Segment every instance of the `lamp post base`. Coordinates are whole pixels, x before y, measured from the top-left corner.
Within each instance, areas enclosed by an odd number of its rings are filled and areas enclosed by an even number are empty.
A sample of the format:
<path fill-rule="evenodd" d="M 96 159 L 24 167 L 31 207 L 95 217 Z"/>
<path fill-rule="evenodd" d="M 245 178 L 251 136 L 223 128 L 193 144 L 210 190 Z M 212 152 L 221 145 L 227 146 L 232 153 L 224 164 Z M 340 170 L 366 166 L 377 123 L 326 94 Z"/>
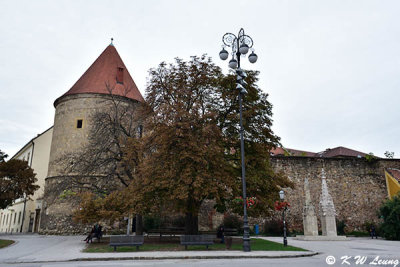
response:
<path fill-rule="evenodd" d="M 249 237 L 245 238 L 244 236 L 243 241 L 243 251 L 246 252 L 250 252 L 251 250 L 250 242 L 250 238 Z"/>

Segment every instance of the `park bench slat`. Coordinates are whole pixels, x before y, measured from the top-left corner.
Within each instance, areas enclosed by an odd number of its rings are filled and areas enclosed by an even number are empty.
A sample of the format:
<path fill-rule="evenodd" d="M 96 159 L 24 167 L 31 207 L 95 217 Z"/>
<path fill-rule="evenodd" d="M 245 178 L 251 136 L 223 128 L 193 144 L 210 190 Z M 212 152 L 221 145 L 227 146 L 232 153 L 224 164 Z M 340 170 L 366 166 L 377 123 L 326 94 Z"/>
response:
<path fill-rule="evenodd" d="M 180 238 L 181 245 L 184 245 L 186 251 L 188 245 L 205 245 L 208 250 L 208 248 L 209 245 L 213 245 L 214 244 L 212 235 L 182 235 Z"/>
<path fill-rule="evenodd" d="M 114 251 L 116 251 L 116 247 L 119 246 L 136 246 L 137 250 L 139 250 L 139 246 L 143 245 L 144 241 L 144 237 L 143 235 L 139 236 L 117 235 L 119 236 L 110 236 L 110 243 L 109 245 L 114 247 Z"/>

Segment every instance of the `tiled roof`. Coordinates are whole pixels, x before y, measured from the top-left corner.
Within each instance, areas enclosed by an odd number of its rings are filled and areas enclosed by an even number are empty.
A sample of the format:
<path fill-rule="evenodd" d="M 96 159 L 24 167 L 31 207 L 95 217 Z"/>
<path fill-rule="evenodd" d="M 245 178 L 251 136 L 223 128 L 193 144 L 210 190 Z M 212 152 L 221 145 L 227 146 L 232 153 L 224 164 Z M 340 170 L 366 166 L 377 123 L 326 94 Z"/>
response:
<path fill-rule="evenodd" d="M 270 151 L 270 152 L 272 156 L 280 155 L 284 155 L 285 154 L 285 150 L 281 147 L 277 147 L 275 148 Z"/>
<path fill-rule="evenodd" d="M 325 150 L 325 151 L 318 153 L 318 156 L 321 157 L 329 157 L 327 158 L 336 157 L 365 157 L 366 153 L 339 146 L 341 147 L 338 147 L 330 149 L 330 148 Z"/>
<path fill-rule="evenodd" d="M 96 60 L 80 78 L 71 88 L 71 89 L 55 101 L 56 106 L 57 101 L 64 96 L 70 95 L 87 93 L 110 94 L 110 87 L 112 94 L 122 96 L 142 102 L 144 101 L 142 96 L 117 51 L 115 47 L 111 44 L 106 48 Z"/>
<path fill-rule="evenodd" d="M 330 149 L 330 148 L 325 150 L 325 151 L 317 153 L 306 151 L 299 150 L 288 148 L 286 148 L 278 147 L 270 151 L 271 155 L 274 156 L 281 155 L 296 156 L 317 157 L 325 157 L 329 158 L 340 157 L 364 157 L 368 154 L 362 152 L 343 147 L 338 147 Z"/>

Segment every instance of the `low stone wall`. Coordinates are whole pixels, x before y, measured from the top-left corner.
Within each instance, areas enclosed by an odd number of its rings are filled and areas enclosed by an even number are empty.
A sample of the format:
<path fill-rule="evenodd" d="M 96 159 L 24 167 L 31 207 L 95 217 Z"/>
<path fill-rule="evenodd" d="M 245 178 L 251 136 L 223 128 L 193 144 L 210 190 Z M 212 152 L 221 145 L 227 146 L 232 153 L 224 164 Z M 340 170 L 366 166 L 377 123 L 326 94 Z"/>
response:
<path fill-rule="evenodd" d="M 102 188 L 115 189 L 117 185 L 113 182 L 105 177 L 97 176 L 82 178 L 67 176 L 46 177 L 45 188 L 45 192 L 43 202 L 43 211 L 41 214 L 41 220 L 39 233 L 46 234 L 84 234 L 90 232 L 92 225 L 84 224 L 80 224 L 73 221 L 73 214 L 79 207 L 79 199 L 76 194 L 88 190 L 88 185 L 94 185 L 98 188 Z"/>
<path fill-rule="evenodd" d="M 71 190 L 72 186 L 69 177 L 50 177 L 46 179 L 45 188 L 45 193 L 43 201 L 43 211 L 41 214 L 41 221 L 39 233 L 44 234 L 82 234 L 90 231 L 90 225 L 86 225 L 76 224 L 72 219 L 72 215 L 75 209 L 79 208 L 79 204 L 75 195 L 66 195 L 62 197 L 64 190 Z"/>

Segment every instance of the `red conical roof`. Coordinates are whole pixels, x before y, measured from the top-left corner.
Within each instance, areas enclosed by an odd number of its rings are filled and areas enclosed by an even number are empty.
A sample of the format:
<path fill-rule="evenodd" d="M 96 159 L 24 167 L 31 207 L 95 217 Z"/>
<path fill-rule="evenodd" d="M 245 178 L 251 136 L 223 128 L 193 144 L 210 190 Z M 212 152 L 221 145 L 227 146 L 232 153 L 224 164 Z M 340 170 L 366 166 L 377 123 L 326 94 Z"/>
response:
<path fill-rule="evenodd" d="M 110 88 L 112 94 L 122 96 L 142 102 L 144 101 L 142 96 L 124 64 L 115 47 L 111 43 L 72 87 L 69 91 L 55 101 L 55 105 L 60 98 L 69 95 L 89 93 L 106 94 L 110 94 Z"/>

